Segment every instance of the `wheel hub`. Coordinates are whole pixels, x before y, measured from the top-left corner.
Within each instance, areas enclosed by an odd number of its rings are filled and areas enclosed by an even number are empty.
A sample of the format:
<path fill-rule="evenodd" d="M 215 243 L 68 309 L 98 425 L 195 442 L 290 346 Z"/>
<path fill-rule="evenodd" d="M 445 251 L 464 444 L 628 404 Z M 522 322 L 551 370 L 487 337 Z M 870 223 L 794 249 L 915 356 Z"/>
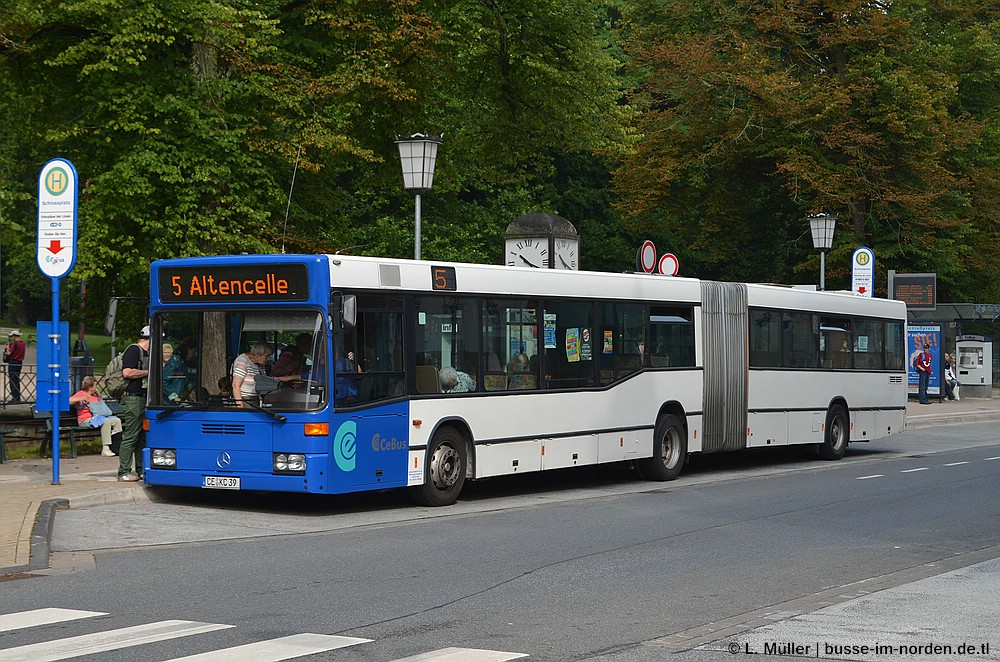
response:
<path fill-rule="evenodd" d="M 443 446 L 437 449 L 433 456 L 431 464 L 431 477 L 433 482 L 436 487 L 443 489 L 453 486 L 458 480 L 461 470 L 459 454 L 453 447 Z"/>

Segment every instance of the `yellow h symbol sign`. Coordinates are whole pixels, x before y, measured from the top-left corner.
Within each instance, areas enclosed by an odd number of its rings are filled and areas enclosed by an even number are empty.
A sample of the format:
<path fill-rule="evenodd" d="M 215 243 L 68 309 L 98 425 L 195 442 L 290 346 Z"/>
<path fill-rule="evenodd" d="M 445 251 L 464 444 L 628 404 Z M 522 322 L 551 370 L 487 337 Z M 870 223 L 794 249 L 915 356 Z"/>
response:
<path fill-rule="evenodd" d="M 57 167 L 52 169 L 47 173 L 46 182 L 46 187 L 51 194 L 56 195 L 61 195 L 67 188 L 69 184 L 69 179 L 68 174 L 63 168 Z"/>

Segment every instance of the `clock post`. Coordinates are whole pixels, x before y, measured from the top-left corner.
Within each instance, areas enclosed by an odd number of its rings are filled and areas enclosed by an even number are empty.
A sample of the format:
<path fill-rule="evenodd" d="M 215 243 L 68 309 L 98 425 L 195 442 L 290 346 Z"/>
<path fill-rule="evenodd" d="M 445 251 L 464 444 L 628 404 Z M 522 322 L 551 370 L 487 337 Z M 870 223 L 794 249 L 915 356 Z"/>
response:
<path fill-rule="evenodd" d="M 554 215 L 542 213 L 533 213 L 518 218 L 509 224 L 504 234 L 504 244 L 503 263 L 509 266 L 538 268 L 579 270 L 580 238 L 575 228 L 567 219 Z"/>

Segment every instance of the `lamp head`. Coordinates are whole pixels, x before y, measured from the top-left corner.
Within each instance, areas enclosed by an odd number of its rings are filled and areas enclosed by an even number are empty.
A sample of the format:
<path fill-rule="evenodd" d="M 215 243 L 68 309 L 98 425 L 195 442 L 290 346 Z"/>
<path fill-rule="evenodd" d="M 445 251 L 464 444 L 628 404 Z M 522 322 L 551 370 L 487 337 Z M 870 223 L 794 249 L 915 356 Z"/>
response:
<path fill-rule="evenodd" d="M 395 142 L 398 146 L 404 180 L 404 188 L 414 194 L 421 194 L 432 188 L 438 148 L 441 142 L 441 136 L 417 133 L 409 136 L 397 136 Z"/>
<path fill-rule="evenodd" d="M 826 213 L 813 215 L 809 218 L 814 248 L 821 251 L 829 250 L 832 246 L 838 216 Z"/>

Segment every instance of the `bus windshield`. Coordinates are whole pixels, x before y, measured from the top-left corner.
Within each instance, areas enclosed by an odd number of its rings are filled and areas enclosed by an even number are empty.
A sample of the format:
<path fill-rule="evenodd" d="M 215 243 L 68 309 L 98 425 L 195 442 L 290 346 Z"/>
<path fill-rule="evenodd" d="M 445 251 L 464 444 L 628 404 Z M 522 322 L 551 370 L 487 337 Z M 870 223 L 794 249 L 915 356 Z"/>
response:
<path fill-rule="evenodd" d="M 151 364 L 148 393 L 150 406 L 177 407 L 231 408 L 240 407 L 285 410 L 312 410 L 322 408 L 329 398 L 326 375 L 326 326 L 321 312 L 305 309 L 285 309 L 274 311 L 250 309 L 215 311 L 179 311 L 160 314 L 154 320 L 154 328 L 159 329 L 150 347 Z M 159 355 L 160 361 L 151 360 Z"/>

